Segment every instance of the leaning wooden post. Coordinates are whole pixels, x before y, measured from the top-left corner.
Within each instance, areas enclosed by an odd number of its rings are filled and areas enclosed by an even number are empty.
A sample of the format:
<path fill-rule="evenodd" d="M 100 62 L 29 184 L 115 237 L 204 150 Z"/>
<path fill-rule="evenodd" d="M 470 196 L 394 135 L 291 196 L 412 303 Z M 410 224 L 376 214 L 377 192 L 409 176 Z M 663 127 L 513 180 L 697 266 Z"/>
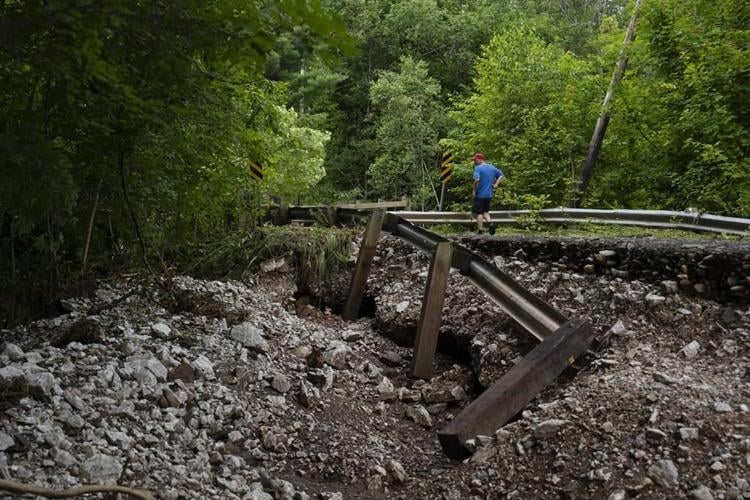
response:
<path fill-rule="evenodd" d="M 362 301 L 369 271 L 376 249 L 377 242 L 381 231 L 385 214 L 385 210 L 381 209 L 375 209 L 372 213 L 366 227 L 364 236 L 357 259 L 355 271 L 352 279 L 347 299 L 343 311 L 342 318 L 346 320 L 356 320 L 359 315 L 359 311 Z"/>
<path fill-rule="evenodd" d="M 491 436 L 536 397 L 540 391 L 550 383 L 581 354 L 585 352 L 593 338 L 591 325 L 584 321 L 569 321 L 540 343 L 519 362 L 467 407 L 444 428 L 438 432 L 438 437 L 443 450 L 449 457 L 462 459 L 471 454 L 466 447 L 466 441 L 478 435 Z"/>
<path fill-rule="evenodd" d="M 430 266 L 418 324 L 411 367 L 411 376 L 420 378 L 429 379 L 432 375 L 445 295 L 452 259 L 453 250 L 451 242 L 439 242 L 436 247 L 433 254 Z"/>

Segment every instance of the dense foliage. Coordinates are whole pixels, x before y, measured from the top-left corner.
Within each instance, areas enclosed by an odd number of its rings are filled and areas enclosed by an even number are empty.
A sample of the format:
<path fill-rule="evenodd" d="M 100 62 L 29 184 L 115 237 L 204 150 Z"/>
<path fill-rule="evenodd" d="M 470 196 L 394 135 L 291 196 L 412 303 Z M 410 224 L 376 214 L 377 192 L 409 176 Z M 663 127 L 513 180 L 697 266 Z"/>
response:
<path fill-rule="evenodd" d="M 219 0 L 211 2 L 145 0 L 141 1 L 26 0 L 5 2 L 0 7 L 0 282 L 2 309 L 13 319 L 18 299 L 27 304 L 55 293 L 61 282 L 84 269 L 86 260 L 101 267 L 130 263 L 136 255 L 143 264 L 179 262 L 205 241 L 224 235 L 258 204 L 257 188 L 247 173 L 247 160 L 254 159 L 266 164 L 268 182 L 259 187 L 262 191 L 287 194 L 305 189 L 321 178 L 327 132 L 307 128 L 287 105 L 285 85 L 272 83 L 261 75 L 269 51 L 279 37 L 296 26 L 304 26 L 323 52 L 347 47 L 343 25 L 314 1 Z"/>
<path fill-rule="evenodd" d="M 12 320 L 18 303 L 53 297 L 71 278 L 133 265 L 185 268 L 217 248 L 232 248 L 256 224 L 258 204 L 273 200 L 324 202 L 343 200 L 412 197 L 416 207 L 435 208 L 439 191 L 436 162 L 445 148 L 455 153 L 455 172 L 447 191 L 450 207 L 467 208 L 470 198 L 471 153 L 480 149 L 508 175 L 496 203 L 505 207 L 563 205 L 571 201 L 582 163 L 633 8 L 634 0 L 514 0 L 268 0 L 162 1 L 7 0 L 0 7 L 0 315 Z M 610 123 L 584 206 L 695 209 L 750 217 L 750 4 L 742 0 L 644 0 L 634 44 L 628 49 L 628 71 L 615 92 Z M 264 165 L 265 181 L 257 184 L 247 171 L 249 159 Z"/>

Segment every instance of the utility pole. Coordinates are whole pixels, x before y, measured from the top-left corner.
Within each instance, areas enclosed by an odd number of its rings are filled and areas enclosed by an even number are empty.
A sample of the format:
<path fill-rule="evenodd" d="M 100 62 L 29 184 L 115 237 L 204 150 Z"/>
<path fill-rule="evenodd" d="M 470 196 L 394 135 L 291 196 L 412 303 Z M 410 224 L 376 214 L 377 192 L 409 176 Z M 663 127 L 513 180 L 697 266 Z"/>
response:
<path fill-rule="evenodd" d="M 587 155 L 582 167 L 580 176 L 571 206 L 575 207 L 579 206 L 586 192 L 590 180 L 593 175 L 594 170 L 610 118 L 611 102 L 616 88 L 619 84 L 626 70 L 628 59 L 628 49 L 634 39 L 637 20 L 643 0 L 636 0 L 634 11 L 626 32 L 622 50 L 603 102 L 601 112 L 596 124 L 589 146 Z"/>

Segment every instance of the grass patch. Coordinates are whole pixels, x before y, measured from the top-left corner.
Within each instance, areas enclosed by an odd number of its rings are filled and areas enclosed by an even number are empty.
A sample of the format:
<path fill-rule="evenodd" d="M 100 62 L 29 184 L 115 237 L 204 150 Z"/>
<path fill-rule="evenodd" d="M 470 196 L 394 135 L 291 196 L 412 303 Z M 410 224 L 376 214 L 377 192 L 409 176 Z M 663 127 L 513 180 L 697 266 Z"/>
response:
<path fill-rule="evenodd" d="M 631 226 L 588 223 L 583 222 L 560 225 L 542 224 L 533 229 L 507 224 L 496 225 L 496 236 L 510 236 L 515 235 L 545 237 L 600 237 L 623 238 L 638 238 L 651 237 L 661 239 L 678 239 L 746 242 L 750 241 L 750 235 L 739 235 L 720 233 L 702 232 L 672 229 L 662 229 Z M 441 225 L 427 228 L 442 235 L 467 235 L 476 234 L 475 227 L 450 225 Z"/>
<path fill-rule="evenodd" d="M 347 262 L 350 252 L 351 241 L 359 230 L 351 228 L 306 227 L 294 225 L 287 226 L 263 226 L 251 231 L 238 231 L 196 250 L 199 257 L 180 271 L 198 276 L 215 279 L 238 278 L 245 272 L 255 270 L 264 261 L 273 258 L 287 257 L 305 282 L 319 283 Z"/>
<path fill-rule="evenodd" d="M 342 268 L 349 259 L 352 240 L 360 230 L 352 228 L 347 228 L 304 226 L 289 225 L 276 227 L 270 226 L 262 228 L 265 249 L 269 257 L 290 257 L 294 262 L 298 276 L 296 281 L 312 286 L 317 286 L 332 274 Z"/>

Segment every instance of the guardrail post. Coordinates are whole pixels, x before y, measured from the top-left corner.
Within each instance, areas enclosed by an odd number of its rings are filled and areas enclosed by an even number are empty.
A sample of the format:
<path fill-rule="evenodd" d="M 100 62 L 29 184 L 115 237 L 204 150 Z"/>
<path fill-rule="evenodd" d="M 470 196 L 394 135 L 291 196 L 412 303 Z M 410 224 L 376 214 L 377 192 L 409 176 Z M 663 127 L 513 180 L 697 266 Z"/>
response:
<path fill-rule="evenodd" d="M 506 423 L 536 397 L 538 393 L 587 349 L 593 337 L 591 325 L 584 321 L 569 321 L 538 345 L 499 380 L 483 393 L 444 428 L 438 432 L 439 441 L 445 453 L 452 458 L 464 458 L 470 454 L 464 445 L 466 441 L 478 435 L 494 435 L 495 431 Z"/>
<path fill-rule="evenodd" d="M 453 250 L 451 242 L 441 242 L 436 245 L 430 265 L 415 341 L 411 369 L 411 376 L 428 379 L 432 376 L 443 306 L 452 259 Z"/>
<path fill-rule="evenodd" d="M 376 251 L 377 242 L 382 228 L 385 215 L 385 210 L 381 209 L 374 209 L 369 219 L 366 227 L 364 236 L 357 259 L 355 271 L 351 282 L 349 291 L 342 315 L 342 318 L 346 320 L 355 320 L 359 317 L 359 312 L 371 264 Z"/>
<path fill-rule="evenodd" d="M 411 210 L 411 201 L 410 197 L 406 196 L 404 196 L 403 195 L 402 200 L 404 203 L 404 210 L 408 211 Z"/>
<path fill-rule="evenodd" d="M 291 222 L 290 218 L 289 209 L 288 205 L 282 201 L 279 205 L 272 217 L 272 221 L 275 226 L 287 225 Z"/>
<path fill-rule="evenodd" d="M 329 227 L 333 227 L 339 224 L 338 210 L 337 207 L 333 206 L 326 206 L 326 213 L 327 223 Z"/>

